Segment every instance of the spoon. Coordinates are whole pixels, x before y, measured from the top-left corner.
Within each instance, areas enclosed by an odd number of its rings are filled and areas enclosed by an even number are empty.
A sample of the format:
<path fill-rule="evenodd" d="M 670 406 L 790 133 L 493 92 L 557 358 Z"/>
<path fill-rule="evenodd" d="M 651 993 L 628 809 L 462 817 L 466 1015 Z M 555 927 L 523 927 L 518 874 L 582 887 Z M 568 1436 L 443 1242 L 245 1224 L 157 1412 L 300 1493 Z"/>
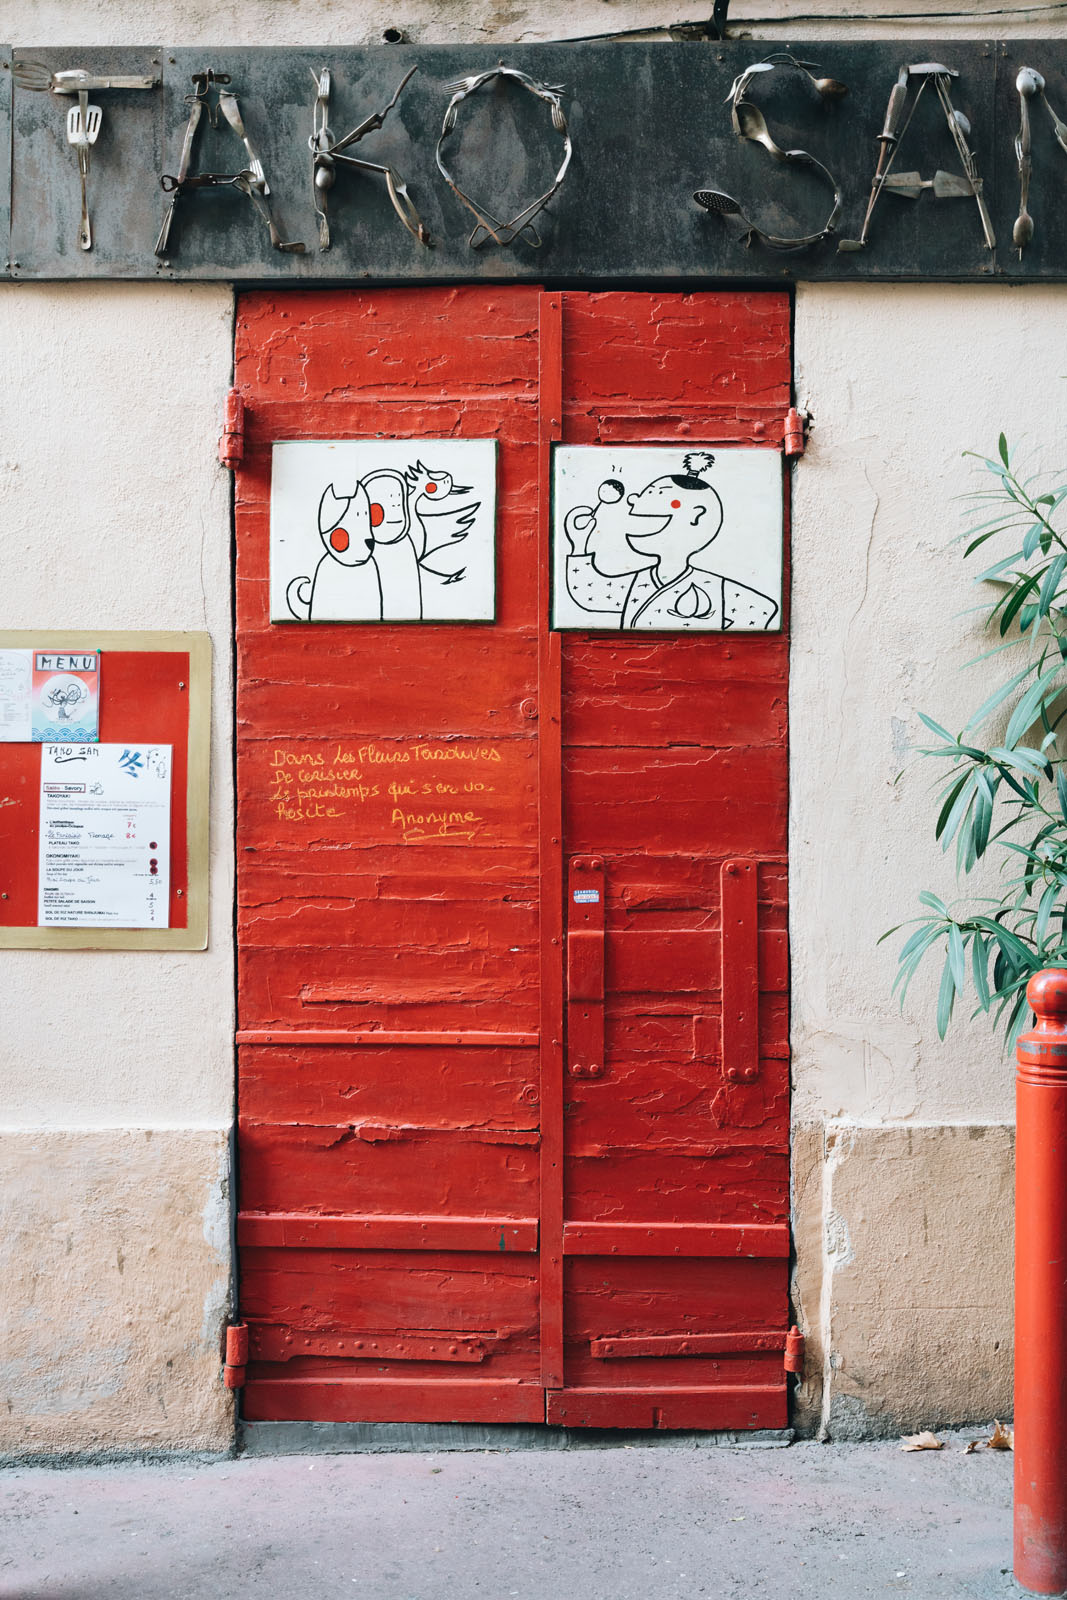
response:
<path fill-rule="evenodd" d="M 1044 90 L 1043 76 L 1031 68 L 1023 67 L 1017 76 L 1016 87 L 1020 97 L 1020 129 L 1015 141 L 1015 148 L 1020 178 L 1020 210 L 1013 227 L 1012 237 L 1021 259 L 1025 247 L 1031 242 L 1034 232 L 1033 220 L 1027 209 L 1029 186 L 1032 168 L 1029 100 Z"/>

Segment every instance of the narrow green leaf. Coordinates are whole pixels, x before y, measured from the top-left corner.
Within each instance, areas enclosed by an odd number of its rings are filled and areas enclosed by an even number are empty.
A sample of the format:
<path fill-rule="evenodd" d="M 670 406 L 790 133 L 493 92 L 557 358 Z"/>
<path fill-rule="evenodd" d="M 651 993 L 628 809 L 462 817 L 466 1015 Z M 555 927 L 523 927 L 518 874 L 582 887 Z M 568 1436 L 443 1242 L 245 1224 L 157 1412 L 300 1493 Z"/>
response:
<path fill-rule="evenodd" d="M 1058 883 L 1052 883 L 1047 887 L 1042 895 L 1037 914 L 1034 930 L 1034 937 L 1039 944 L 1043 943 L 1047 934 L 1049 922 L 1056 897 L 1060 891 Z"/>
<path fill-rule="evenodd" d="M 941 836 L 942 849 L 946 851 L 961 825 L 969 809 L 974 796 L 977 775 L 973 771 L 967 774 L 965 782 L 951 809 Z"/>
<path fill-rule="evenodd" d="M 972 946 L 972 969 L 975 987 L 982 1010 L 988 1012 L 990 1001 L 988 982 L 988 945 L 980 933 L 974 932 Z"/>
<path fill-rule="evenodd" d="M 1019 1037 L 1029 1024 L 1031 1015 L 1026 993 L 1024 988 L 1019 994 L 1015 1007 L 1010 1016 L 1005 1041 L 1006 1050 L 1010 1053 L 1015 1050 Z"/>
<path fill-rule="evenodd" d="M 1029 663 L 1026 667 L 998 689 L 983 702 L 966 724 L 965 730 L 976 728 L 1028 677 L 1035 671 L 1035 663 Z"/>
<path fill-rule="evenodd" d="M 993 815 L 994 793 L 986 773 L 980 770 L 977 775 L 977 780 L 973 834 L 974 855 L 979 859 L 983 856 L 988 845 Z"/>
<path fill-rule="evenodd" d="M 999 766 L 1003 763 L 1029 775 L 1040 775 L 1044 773 L 1047 762 L 1039 753 L 1024 747 L 1011 750 L 1001 747 L 995 747 L 988 753 Z"/>
<path fill-rule="evenodd" d="M 995 536 L 999 529 L 993 529 L 989 531 L 981 534 L 970 543 L 964 551 L 964 560 L 968 557 L 983 544 L 989 539 Z"/>
<path fill-rule="evenodd" d="M 953 1010 L 956 990 L 950 959 L 946 957 L 941 980 L 937 1008 L 937 1027 L 939 1038 L 944 1041 Z"/>
<path fill-rule="evenodd" d="M 956 745 L 957 741 L 955 737 L 921 711 L 917 713 L 921 722 L 931 731 L 945 740 L 948 744 Z"/>
<path fill-rule="evenodd" d="M 923 951 L 940 936 L 942 929 L 941 925 L 937 923 L 926 923 L 921 927 L 913 932 L 902 948 L 899 954 L 899 962 L 903 963 L 917 952 Z"/>
<path fill-rule="evenodd" d="M 995 581 L 1003 571 L 1017 563 L 1022 559 L 1022 551 L 1020 550 L 1008 556 L 1002 558 L 979 574 L 973 580 L 974 584 L 989 581 Z"/>
<path fill-rule="evenodd" d="M 966 771 L 951 784 L 946 794 L 935 828 L 935 839 L 940 839 L 946 823 L 954 804 L 970 775 Z"/>
<path fill-rule="evenodd" d="M 1040 583 L 1043 573 L 1043 568 L 1029 576 L 1015 587 L 1002 611 L 999 626 L 1001 637 L 1006 633 L 1016 615 L 1029 597 Z"/>
<path fill-rule="evenodd" d="M 1067 772 L 1062 766 L 1057 769 L 1056 778 L 1057 792 L 1061 814 L 1067 824 Z"/>
<path fill-rule="evenodd" d="M 1056 596 L 1058 588 L 1067 564 L 1067 554 L 1061 553 L 1054 558 L 1047 569 L 1041 588 L 1038 608 L 1041 615 L 1047 615 Z"/>
<path fill-rule="evenodd" d="M 1000 458 L 1005 468 L 1009 468 L 1009 452 L 1005 434 L 1002 432 L 999 436 L 998 449 Z"/>
<path fill-rule="evenodd" d="M 948 959 L 951 967 L 954 984 L 957 991 L 962 993 L 965 983 L 965 949 L 961 932 L 958 924 L 954 923 L 949 927 L 948 950 Z"/>
<path fill-rule="evenodd" d="M 1013 748 L 1030 727 L 1035 719 L 1041 701 L 1052 681 L 1062 675 L 1064 670 L 1061 663 L 1056 663 L 1053 667 L 1044 670 L 1023 696 L 1016 707 L 1009 721 L 1005 736 L 1005 744 Z"/>
<path fill-rule="evenodd" d="M 920 902 L 934 910 L 947 920 L 951 920 L 946 906 L 942 900 L 930 891 L 924 890 L 919 893 L 918 898 Z"/>

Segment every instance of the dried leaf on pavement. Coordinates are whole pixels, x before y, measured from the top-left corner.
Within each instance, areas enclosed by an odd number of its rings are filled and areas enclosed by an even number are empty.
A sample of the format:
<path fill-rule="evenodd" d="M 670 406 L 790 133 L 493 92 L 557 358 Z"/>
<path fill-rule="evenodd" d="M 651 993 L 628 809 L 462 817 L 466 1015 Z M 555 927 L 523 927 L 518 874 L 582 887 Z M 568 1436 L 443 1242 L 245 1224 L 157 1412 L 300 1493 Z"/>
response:
<path fill-rule="evenodd" d="M 976 1452 L 979 1447 L 980 1441 L 976 1439 L 972 1439 L 967 1443 L 963 1452 L 968 1454 Z"/>
<path fill-rule="evenodd" d="M 1014 1430 L 1004 1426 L 999 1420 L 995 1420 L 993 1434 L 986 1442 L 986 1448 L 991 1449 L 1013 1451 L 1014 1445 Z"/>
<path fill-rule="evenodd" d="M 904 1451 L 940 1450 L 944 1448 L 943 1443 L 931 1432 L 927 1430 L 913 1435 L 904 1437 L 900 1447 Z"/>

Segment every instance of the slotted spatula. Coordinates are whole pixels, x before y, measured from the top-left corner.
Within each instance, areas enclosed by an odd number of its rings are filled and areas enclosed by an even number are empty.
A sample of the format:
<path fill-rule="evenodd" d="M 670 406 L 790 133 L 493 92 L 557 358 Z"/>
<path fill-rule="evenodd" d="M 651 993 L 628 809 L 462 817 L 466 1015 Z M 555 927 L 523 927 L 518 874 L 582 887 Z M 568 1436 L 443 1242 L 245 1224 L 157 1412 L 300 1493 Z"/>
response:
<path fill-rule="evenodd" d="M 87 91 L 81 90 L 78 94 L 78 103 L 70 107 L 67 117 L 67 142 L 76 150 L 81 184 L 81 217 L 79 233 L 79 246 L 86 251 L 92 249 L 92 238 L 87 203 L 87 181 L 90 164 L 90 150 L 98 138 L 102 120 L 102 112 L 100 107 L 88 104 Z"/>

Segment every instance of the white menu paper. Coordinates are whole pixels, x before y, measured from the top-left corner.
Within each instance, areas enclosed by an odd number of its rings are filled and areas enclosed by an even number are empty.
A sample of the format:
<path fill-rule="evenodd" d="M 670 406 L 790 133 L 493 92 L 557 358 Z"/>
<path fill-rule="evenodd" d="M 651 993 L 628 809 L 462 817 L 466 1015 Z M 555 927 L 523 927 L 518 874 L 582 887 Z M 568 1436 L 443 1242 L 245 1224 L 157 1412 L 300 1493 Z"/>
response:
<path fill-rule="evenodd" d="M 5 649 L 0 649 L 0 742 L 29 742 L 32 738 L 31 693 L 33 651 L 28 649 Z"/>
<path fill-rule="evenodd" d="M 169 924 L 169 876 L 172 748 L 168 745 L 86 744 L 42 744 L 39 849 L 38 926 L 48 927 L 166 928 Z"/>

